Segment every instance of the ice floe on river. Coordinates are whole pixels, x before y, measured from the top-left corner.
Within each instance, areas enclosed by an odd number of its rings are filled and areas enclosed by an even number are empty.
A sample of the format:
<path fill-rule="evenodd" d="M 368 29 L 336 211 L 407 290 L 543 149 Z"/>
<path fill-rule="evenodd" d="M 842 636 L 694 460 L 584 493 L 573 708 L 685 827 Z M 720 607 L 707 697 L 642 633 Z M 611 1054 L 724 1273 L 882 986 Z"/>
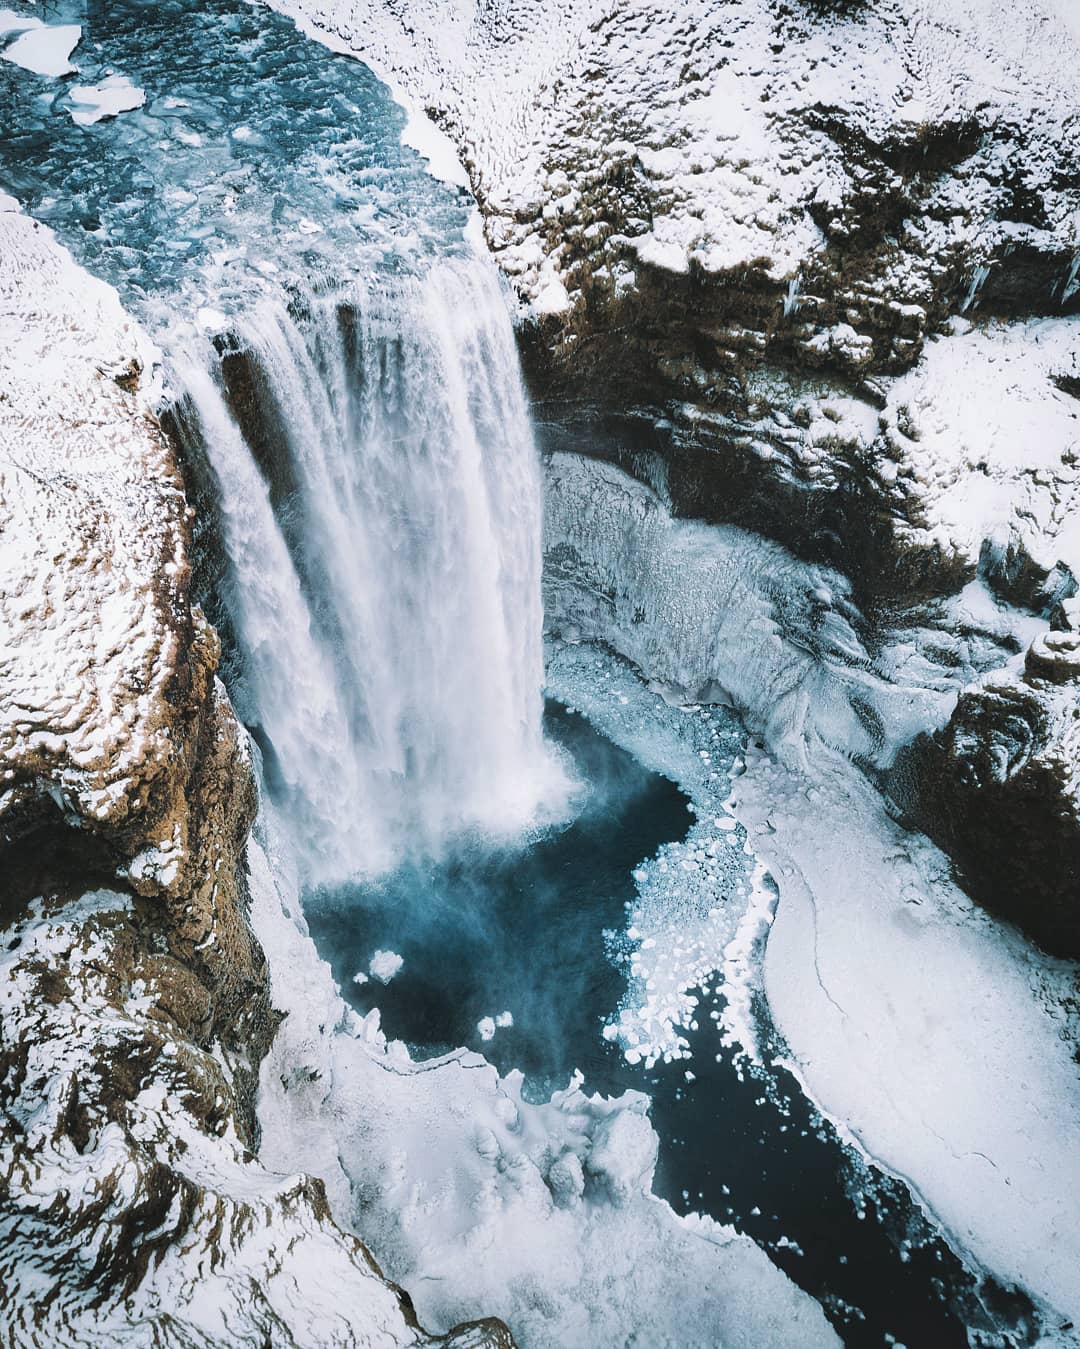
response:
<path fill-rule="evenodd" d="M 47 25 L 34 16 L 10 10 L 0 10 L 0 43 L 8 43 L 0 53 L 1 58 L 38 75 L 57 78 L 75 71 L 69 58 L 83 35 L 80 25 Z"/>
<path fill-rule="evenodd" d="M 91 125 L 103 119 L 142 107 L 146 100 L 145 91 L 135 86 L 128 77 L 120 75 L 110 75 L 94 85 L 73 87 L 68 94 L 73 105 L 71 112 L 72 120 L 81 125 Z"/>

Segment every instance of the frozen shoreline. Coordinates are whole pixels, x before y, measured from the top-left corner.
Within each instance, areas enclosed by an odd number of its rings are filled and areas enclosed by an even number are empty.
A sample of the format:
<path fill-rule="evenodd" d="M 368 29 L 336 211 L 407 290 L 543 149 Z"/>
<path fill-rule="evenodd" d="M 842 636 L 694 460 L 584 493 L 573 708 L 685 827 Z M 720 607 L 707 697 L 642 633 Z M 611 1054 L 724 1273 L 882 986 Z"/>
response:
<path fill-rule="evenodd" d="M 725 688 L 770 748 L 752 757 L 727 803 L 780 890 L 765 959 L 765 987 L 772 1013 L 808 1095 L 882 1166 L 905 1179 L 963 1251 L 1003 1281 L 1016 1281 L 1064 1320 L 1080 1321 L 1080 1236 L 1070 1219 L 1080 1208 L 1080 1081 L 1073 1056 L 1077 966 L 1045 956 L 1013 929 L 989 917 L 955 887 L 947 858 L 923 837 L 891 822 L 878 791 L 851 762 L 853 751 L 867 757 L 863 719 L 851 715 L 853 689 L 877 708 L 882 735 L 873 745 L 881 760 L 950 704 L 949 678 L 915 661 L 909 686 L 894 673 L 911 637 L 869 658 L 853 641 L 835 579 L 732 529 L 673 520 L 657 496 L 611 466 L 556 454 L 550 462 L 546 545 L 549 622 L 587 641 L 606 642 L 636 661 L 645 676 L 690 691 Z M 804 628 L 812 606 L 791 605 L 790 597 L 821 592 L 833 602 L 832 627 Z M 1019 620 L 992 610 L 964 621 L 974 628 Z M 961 685 L 973 675 L 959 668 L 949 675 Z"/>
<path fill-rule="evenodd" d="M 375 1012 L 362 1020 L 343 1003 L 312 943 L 282 907 L 282 894 L 263 853 L 253 856 L 253 923 L 270 961 L 275 1005 L 288 1013 L 262 1069 L 259 1113 L 263 1131 L 261 1161 L 275 1171 L 303 1169 L 324 1178 L 333 1213 L 342 1224 L 362 1232 L 390 1277 L 407 1283 L 422 1321 L 443 1329 L 478 1307 L 507 1321 L 523 1349 L 562 1349 L 633 1341 L 659 1346 L 684 1344 L 688 1324 L 702 1342 L 755 1349 L 781 1343 L 790 1349 L 839 1343 L 818 1303 L 795 1287 L 751 1240 L 706 1218 L 681 1219 L 649 1193 L 657 1141 L 637 1092 L 611 1101 L 583 1095 L 576 1080 L 544 1106 L 522 1101 L 518 1073 L 503 1079 L 479 1056 L 463 1049 L 438 1059 L 413 1064 L 401 1043 L 384 1041 Z"/>
<path fill-rule="evenodd" d="M 889 820 L 875 791 L 846 764 L 823 755 L 805 777 L 787 771 L 764 755 L 752 761 L 733 789 L 733 808 L 778 884 L 780 897 L 766 953 L 765 983 L 770 1009 L 808 1092 L 827 1115 L 842 1122 L 875 1160 L 907 1181 L 961 1247 L 1003 1282 L 1014 1281 L 1066 1321 L 1080 1322 L 1080 1235 L 1074 1219 L 1080 1208 L 1080 1094 L 1066 1002 L 1077 991 L 1077 967 L 1044 956 L 1018 933 L 984 914 L 951 883 L 947 859 L 921 835 L 908 833 Z M 1063 1331 L 1060 1344 L 1078 1342 Z"/>

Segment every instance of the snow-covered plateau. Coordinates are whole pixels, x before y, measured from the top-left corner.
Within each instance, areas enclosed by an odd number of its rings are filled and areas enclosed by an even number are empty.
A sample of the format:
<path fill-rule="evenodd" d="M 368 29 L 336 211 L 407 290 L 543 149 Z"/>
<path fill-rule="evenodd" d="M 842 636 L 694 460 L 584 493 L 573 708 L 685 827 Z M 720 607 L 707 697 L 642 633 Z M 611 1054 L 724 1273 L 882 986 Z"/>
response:
<path fill-rule="evenodd" d="M 744 1212 L 670 1189 L 671 1146 L 649 1095 L 671 1068 L 688 1094 L 732 1064 L 739 1081 L 796 1083 L 819 1139 L 893 1183 L 917 1216 L 889 1250 L 900 1264 L 934 1245 L 943 1271 L 925 1281 L 969 1349 L 1080 1347 L 1080 14 L 1066 0 L 535 0 L 117 0 L 111 10 L 14 2 L 0 13 L 0 111 L 20 111 L 0 145 L 0 1326 L 12 1346 L 459 1346 L 466 1349 L 785 1349 L 919 1343 L 815 1281 L 796 1239 L 762 1240 Z M 529 1025 L 529 1003 L 490 995 L 460 1041 L 395 1039 L 391 1014 L 424 963 L 405 917 L 340 978 L 305 909 L 343 877 L 359 886 L 417 852 L 428 872 L 460 836 L 470 862 L 565 831 L 586 790 L 541 733 L 546 692 L 688 802 L 686 832 L 635 860 L 632 897 L 602 937 L 625 987 L 591 1030 L 641 1087 L 598 1091 L 585 1068 L 554 1087 L 498 1058 Z M 524 912 L 505 916 L 546 977 L 549 934 Z M 191 51 L 139 40 L 150 22 L 192 26 Z"/>

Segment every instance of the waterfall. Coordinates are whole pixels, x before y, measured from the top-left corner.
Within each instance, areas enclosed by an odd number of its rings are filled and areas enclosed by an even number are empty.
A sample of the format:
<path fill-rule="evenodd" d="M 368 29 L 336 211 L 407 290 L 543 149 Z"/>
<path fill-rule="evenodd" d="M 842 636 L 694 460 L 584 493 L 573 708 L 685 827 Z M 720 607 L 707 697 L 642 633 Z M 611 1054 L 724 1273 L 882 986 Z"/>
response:
<path fill-rule="evenodd" d="M 491 267 L 475 259 L 439 263 L 422 276 L 380 278 L 359 289 L 264 300 L 234 327 L 231 364 L 203 342 L 177 372 L 187 394 L 182 419 L 213 469 L 228 563 L 224 597 L 239 648 L 239 707 L 265 750 L 268 783 L 289 825 L 308 884 L 331 884 L 386 869 L 413 851 L 436 854 L 447 840 L 470 831 L 504 837 L 528 826 L 559 791 L 562 776 L 542 739 L 541 486 L 539 468 L 505 301 Z"/>

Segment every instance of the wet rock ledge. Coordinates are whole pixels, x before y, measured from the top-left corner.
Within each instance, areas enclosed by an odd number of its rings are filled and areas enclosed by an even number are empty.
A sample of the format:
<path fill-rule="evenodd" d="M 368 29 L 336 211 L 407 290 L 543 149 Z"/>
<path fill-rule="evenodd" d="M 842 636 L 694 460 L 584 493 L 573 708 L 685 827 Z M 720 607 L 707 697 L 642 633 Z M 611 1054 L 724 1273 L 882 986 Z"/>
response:
<path fill-rule="evenodd" d="M 360 1240 L 334 1226 L 320 1181 L 268 1173 L 258 1162 L 254 1103 L 258 1065 L 275 1032 L 265 960 L 248 921 L 246 845 L 257 804 L 246 740 L 217 675 L 219 640 L 190 596 L 189 512 L 171 447 L 155 421 L 155 353 L 109 289 L 81 272 L 50 235 L 0 198 L 0 1153 L 0 1314 L 12 1345 L 414 1345 L 512 1346 L 506 1327 L 490 1320 L 435 1338 L 419 1329 L 407 1295 L 385 1280 Z"/>

